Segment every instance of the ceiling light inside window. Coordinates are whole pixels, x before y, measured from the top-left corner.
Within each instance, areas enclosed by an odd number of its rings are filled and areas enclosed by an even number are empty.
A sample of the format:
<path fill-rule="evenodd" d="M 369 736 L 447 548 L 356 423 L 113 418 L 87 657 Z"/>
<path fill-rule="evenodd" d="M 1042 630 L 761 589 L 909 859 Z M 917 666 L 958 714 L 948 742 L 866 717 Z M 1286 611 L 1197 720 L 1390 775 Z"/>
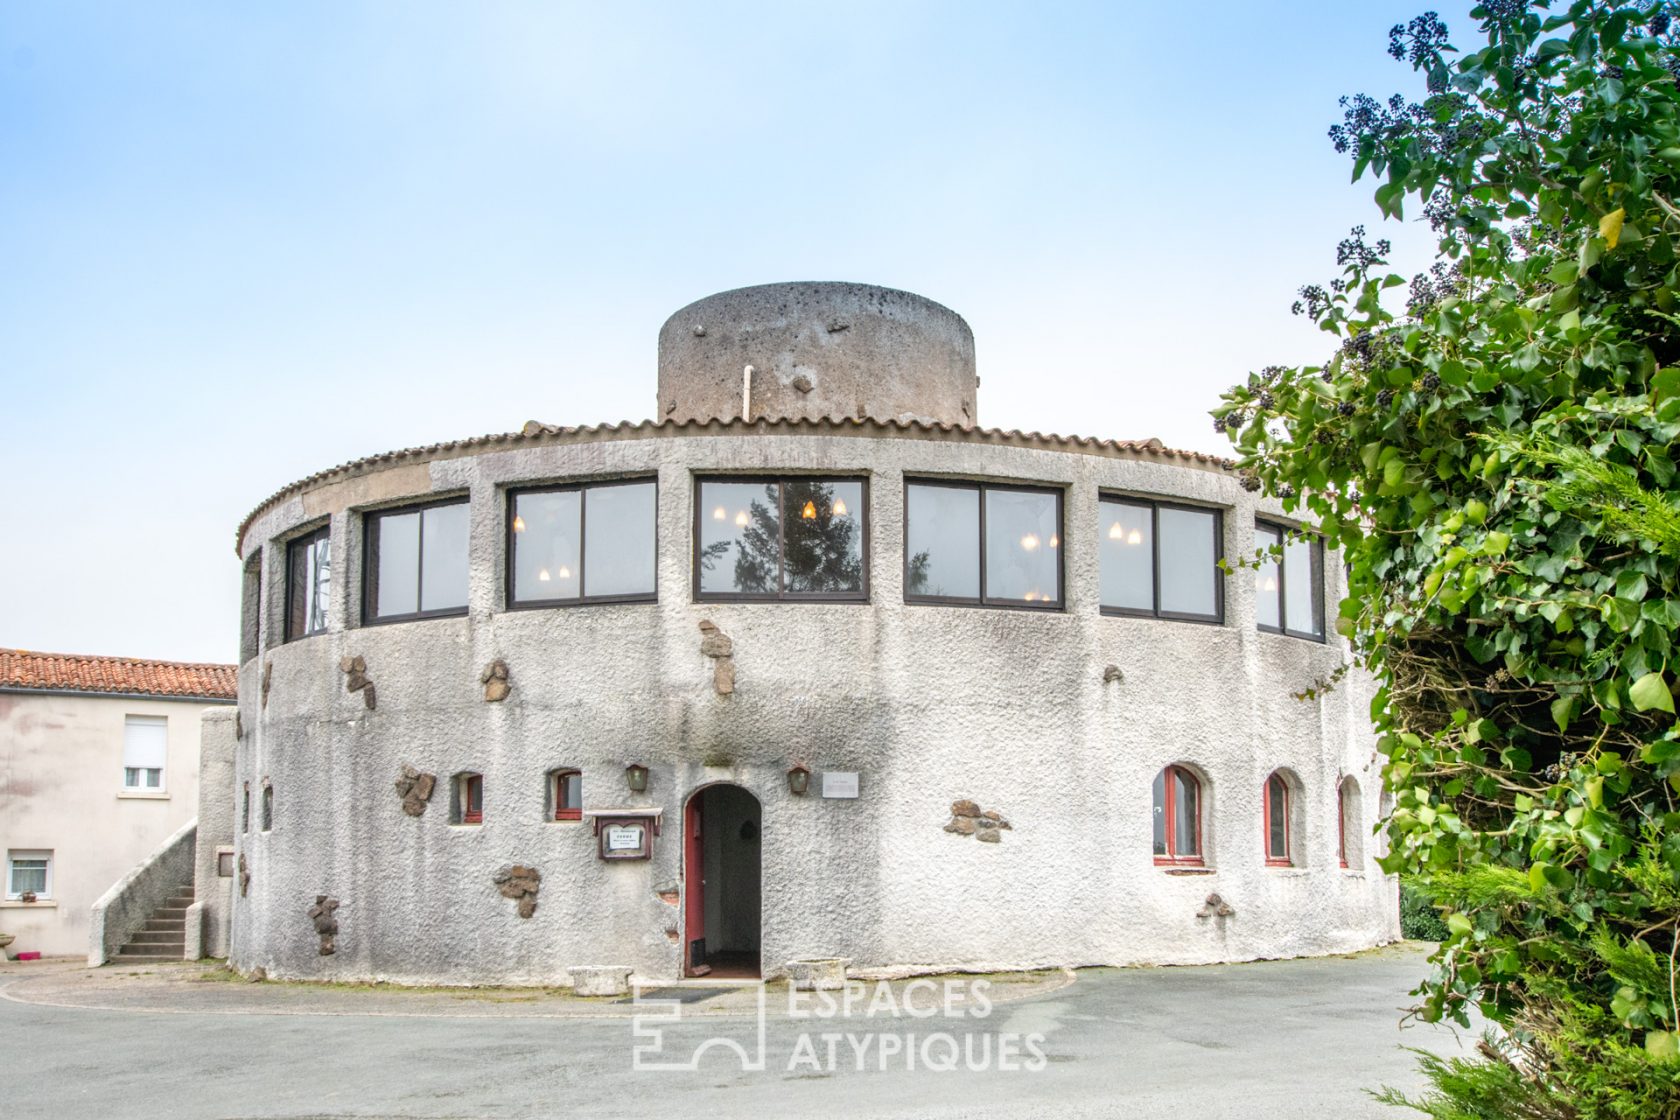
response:
<path fill-rule="evenodd" d="M 749 521 L 747 513 L 743 510 L 738 512 L 734 518 L 734 522 L 736 526 L 744 528 L 748 525 Z"/>
<path fill-rule="evenodd" d="M 718 520 L 724 520 L 726 517 L 726 512 L 723 506 L 717 506 L 714 510 L 712 514 L 713 519 Z"/>
<path fill-rule="evenodd" d="M 544 568 L 538 572 L 538 580 L 545 582 L 550 581 L 551 577 L 548 569 Z"/>
<path fill-rule="evenodd" d="M 1115 521 L 1111 526 L 1107 535 L 1111 540 L 1122 541 L 1125 537 L 1123 526 L 1119 521 Z"/>
<path fill-rule="evenodd" d="M 813 520 L 817 518 L 817 513 L 814 501 L 808 500 L 804 505 L 801 512 L 801 518 L 808 520 Z"/>
<path fill-rule="evenodd" d="M 525 522 L 521 516 L 516 515 L 513 521 L 512 528 L 515 533 L 521 533 L 525 531 Z"/>
<path fill-rule="evenodd" d="M 849 511 L 843 499 L 837 497 L 832 506 L 832 515 L 838 517 L 843 517 L 847 516 Z"/>
<path fill-rule="evenodd" d="M 1040 540 L 1036 534 L 1029 533 L 1021 538 L 1020 544 L 1023 549 L 1027 551 L 1035 551 L 1039 546 Z"/>

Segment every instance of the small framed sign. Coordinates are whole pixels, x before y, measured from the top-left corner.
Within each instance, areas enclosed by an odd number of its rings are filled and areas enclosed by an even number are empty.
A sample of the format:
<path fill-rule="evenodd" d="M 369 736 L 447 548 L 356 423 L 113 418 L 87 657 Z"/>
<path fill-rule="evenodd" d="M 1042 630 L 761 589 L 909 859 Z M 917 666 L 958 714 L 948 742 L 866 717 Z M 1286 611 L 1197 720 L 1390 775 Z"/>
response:
<path fill-rule="evenodd" d="M 593 820 L 598 843 L 598 857 L 603 860 L 638 860 L 651 858 L 652 838 L 659 832 L 659 817 L 657 813 L 631 810 L 627 811 L 595 811 L 588 814 Z"/>
<path fill-rule="evenodd" d="M 822 776 L 822 797 L 832 799 L 854 799 L 859 797 L 859 776 L 857 772 L 824 772 Z"/>

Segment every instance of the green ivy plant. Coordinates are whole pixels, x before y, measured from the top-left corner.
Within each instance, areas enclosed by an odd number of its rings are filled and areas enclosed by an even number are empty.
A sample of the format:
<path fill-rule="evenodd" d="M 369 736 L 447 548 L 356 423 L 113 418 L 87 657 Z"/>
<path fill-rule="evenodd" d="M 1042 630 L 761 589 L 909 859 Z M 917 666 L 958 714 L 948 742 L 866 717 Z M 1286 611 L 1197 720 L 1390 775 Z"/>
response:
<path fill-rule="evenodd" d="M 1387 268 L 1388 245 L 1356 230 L 1336 251 L 1341 273 L 1330 285 L 1304 287 L 1297 307 L 1335 340 L 1322 365 L 1266 368 L 1227 392 L 1213 416 L 1234 443 L 1248 484 L 1310 517 L 1345 558 L 1349 587 L 1336 624 L 1380 686 L 1373 706 L 1392 802 L 1384 867 L 1418 882 L 1440 906 L 1447 933 L 1421 989 L 1420 1016 L 1466 1023 L 1472 1006 L 1502 1027 L 1478 1059 L 1426 1062 L 1435 1092 L 1411 1104 L 1438 1117 L 1680 1117 L 1680 1012 L 1675 970 L 1680 931 L 1680 748 L 1673 691 L 1680 678 L 1680 505 L 1674 498 L 1680 419 L 1680 33 L 1666 2 L 1585 0 L 1571 5 L 1492 0 L 1473 9 L 1479 43 L 1460 52 L 1433 12 L 1392 29 L 1389 52 L 1423 75 L 1429 94 L 1420 102 L 1352 97 L 1330 140 L 1353 160 L 1354 179 L 1376 178 L 1375 203 L 1386 218 L 1422 217 L 1438 235 L 1438 261 L 1410 283 Z"/>

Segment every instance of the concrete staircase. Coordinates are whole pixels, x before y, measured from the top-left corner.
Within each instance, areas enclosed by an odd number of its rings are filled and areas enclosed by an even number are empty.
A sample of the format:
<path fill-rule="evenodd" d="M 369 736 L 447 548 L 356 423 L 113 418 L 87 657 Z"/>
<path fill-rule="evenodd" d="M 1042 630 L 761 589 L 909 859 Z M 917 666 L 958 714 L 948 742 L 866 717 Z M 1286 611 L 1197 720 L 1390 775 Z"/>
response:
<path fill-rule="evenodd" d="M 190 882 L 183 885 L 159 907 L 153 911 L 148 921 L 130 939 L 109 962 L 113 964 L 145 963 L 182 960 L 184 954 L 186 910 L 195 901 L 194 886 Z"/>

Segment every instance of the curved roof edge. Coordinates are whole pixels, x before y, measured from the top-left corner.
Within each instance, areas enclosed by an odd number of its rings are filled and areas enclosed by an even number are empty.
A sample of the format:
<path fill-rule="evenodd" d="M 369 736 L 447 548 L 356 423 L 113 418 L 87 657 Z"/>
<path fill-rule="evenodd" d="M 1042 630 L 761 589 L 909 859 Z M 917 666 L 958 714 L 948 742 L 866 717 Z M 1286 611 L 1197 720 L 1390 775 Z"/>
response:
<path fill-rule="evenodd" d="M 560 427 L 530 420 L 519 432 L 492 434 L 392 451 L 357 459 L 316 473 L 288 485 L 258 504 L 239 524 L 234 544 L 238 555 L 246 533 L 255 520 L 281 502 L 325 482 L 355 477 L 398 464 L 456 458 L 515 447 L 694 435 L 827 434 L 870 436 L 903 436 L 1089 454 L 1121 458 L 1149 457 L 1175 460 L 1204 469 L 1230 470 L 1234 462 L 1211 454 L 1167 448 L 1159 439 L 1114 440 L 963 426 L 919 420 L 882 420 L 861 418 L 774 419 L 734 420 L 645 421 Z"/>

